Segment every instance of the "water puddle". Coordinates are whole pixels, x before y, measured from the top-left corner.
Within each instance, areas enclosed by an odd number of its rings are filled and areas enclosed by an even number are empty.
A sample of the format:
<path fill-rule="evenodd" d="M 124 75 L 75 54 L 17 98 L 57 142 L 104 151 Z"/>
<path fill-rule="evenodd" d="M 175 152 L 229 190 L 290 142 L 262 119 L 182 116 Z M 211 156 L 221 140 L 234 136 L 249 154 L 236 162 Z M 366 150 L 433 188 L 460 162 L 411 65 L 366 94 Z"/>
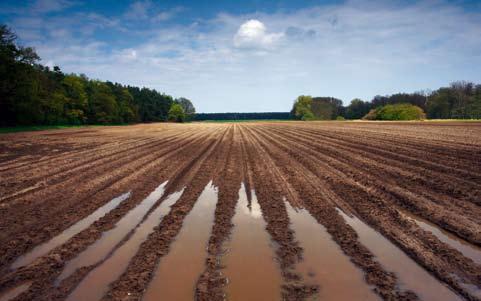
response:
<path fill-rule="evenodd" d="M 61 274 L 56 281 L 57 285 L 63 280 L 71 275 L 79 268 L 89 266 L 97 263 L 104 259 L 121 240 L 132 230 L 137 226 L 152 206 L 159 200 L 163 193 L 167 181 L 158 186 L 158 187 L 138 205 L 124 216 L 116 223 L 115 227 L 107 231 L 105 231 L 99 239 L 76 257 L 67 263 Z"/>
<path fill-rule="evenodd" d="M 481 248 L 471 244 L 453 234 L 446 231 L 440 228 L 436 225 L 413 214 L 405 210 L 398 210 L 401 214 L 409 219 L 413 220 L 418 226 L 427 231 L 432 233 L 435 236 L 441 241 L 447 244 L 460 252 L 466 257 L 471 259 L 478 264 L 481 264 Z"/>
<path fill-rule="evenodd" d="M 228 300 L 249 300 L 253 301 L 257 300 L 261 301 L 266 300 L 281 300 L 281 286 L 282 282 L 280 269 L 274 258 L 274 253 L 271 243 L 271 238 L 265 229 L 266 225 L 254 191 L 252 191 L 252 197 L 250 207 L 249 205 L 246 192 L 243 184 L 239 192 L 239 199 L 236 206 L 236 211 L 233 221 L 234 226 L 230 241 L 225 244 L 229 247 L 229 251 L 222 260 L 223 265 L 226 265 L 225 274 L 228 280 L 228 284 L 226 288 L 226 292 Z"/>
<path fill-rule="evenodd" d="M 304 260 L 297 265 L 297 269 L 304 278 L 307 283 L 312 284 L 319 285 L 319 300 L 380 300 L 378 296 L 372 291 L 370 286 L 364 281 L 362 271 L 357 268 L 342 251 L 338 245 L 332 240 L 328 232 L 305 209 L 295 209 L 287 202 L 285 202 L 288 212 L 290 221 L 296 237 L 304 251 L 303 256 Z"/>
<path fill-rule="evenodd" d="M 15 287 L 8 290 L 3 294 L 0 294 L 0 301 L 7 301 L 11 300 L 15 298 L 24 292 L 28 290 L 32 283 L 31 282 L 27 282 Z"/>
<path fill-rule="evenodd" d="M 69 296 L 66 300 L 92 300 L 100 300 L 107 291 L 109 285 L 119 277 L 126 269 L 131 259 L 137 252 L 141 244 L 145 241 L 148 236 L 160 222 L 162 218 L 170 212 L 170 208 L 179 198 L 183 191 L 170 194 L 147 218 L 135 231 L 131 238 L 124 244 L 110 257 L 103 263 L 89 273 Z"/>
<path fill-rule="evenodd" d="M 149 285 L 143 299 L 147 301 L 152 300 L 172 300 L 181 301 L 194 299 L 195 286 L 199 277 L 203 270 L 207 254 L 206 248 L 212 227 L 217 200 L 217 191 L 210 182 L 205 188 L 189 214 L 185 217 L 182 228 L 171 246 L 168 254 L 161 258 L 153 279 Z"/>
<path fill-rule="evenodd" d="M 414 291 L 422 300 L 434 300 L 445 301 L 463 300 L 426 271 L 410 258 L 400 249 L 356 217 L 350 217 L 340 210 L 338 210 L 347 223 L 356 231 L 362 244 L 369 249 L 383 267 L 387 270 L 395 273 L 402 289 Z"/>
<path fill-rule="evenodd" d="M 47 242 L 39 245 L 26 254 L 21 256 L 11 265 L 11 269 L 16 269 L 20 267 L 28 265 L 36 259 L 46 254 L 55 248 L 61 245 L 77 234 L 86 229 L 96 221 L 107 214 L 125 200 L 130 197 L 130 192 L 127 192 L 113 199 L 101 207 L 85 218 L 81 220 Z"/>

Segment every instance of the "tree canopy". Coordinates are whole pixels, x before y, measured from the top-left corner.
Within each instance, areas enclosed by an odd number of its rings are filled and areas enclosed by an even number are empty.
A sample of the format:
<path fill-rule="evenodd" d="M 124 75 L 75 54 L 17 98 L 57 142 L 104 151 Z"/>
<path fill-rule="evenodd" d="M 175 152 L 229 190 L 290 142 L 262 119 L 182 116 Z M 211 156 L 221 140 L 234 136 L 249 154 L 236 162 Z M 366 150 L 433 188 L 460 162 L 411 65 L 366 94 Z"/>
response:
<path fill-rule="evenodd" d="M 169 121 L 180 122 L 184 122 L 186 118 L 186 115 L 183 108 L 180 104 L 176 103 L 174 103 L 171 107 L 168 114 L 168 119 Z"/>
<path fill-rule="evenodd" d="M 462 81 L 452 83 L 447 87 L 442 87 L 432 92 L 399 93 L 388 96 L 376 96 L 370 101 L 363 101 L 359 99 L 352 100 L 350 105 L 345 108 L 344 117 L 348 119 L 360 119 L 371 110 L 388 105 L 401 104 L 411 104 L 420 108 L 426 113 L 427 118 L 434 119 L 481 119 L 481 85 L 470 82 Z"/>
<path fill-rule="evenodd" d="M 335 119 L 342 114 L 343 110 L 342 101 L 338 99 L 331 97 L 313 97 L 309 96 L 301 95 L 295 101 L 291 112 L 294 118 L 302 120 L 331 120 Z"/>
<path fill-rule="evenodd" d="M 369 111 L 363 119 L 370 120 L 419 120 L 427 118 L 424 112 L 420 107 L 411 104 L 405 103 L 401 103 L 397 104 L 390 104 L 373 109 Z"/>
<path fill-rule="evenodd" d="M 312 120 L 314 119 L 314 115 L 311 108 L 312 102 L 312 97 L 310 96 L 300 95 L 296 100 L 293 107 L 293 113 L 296 118 L 302 120 Z"/>

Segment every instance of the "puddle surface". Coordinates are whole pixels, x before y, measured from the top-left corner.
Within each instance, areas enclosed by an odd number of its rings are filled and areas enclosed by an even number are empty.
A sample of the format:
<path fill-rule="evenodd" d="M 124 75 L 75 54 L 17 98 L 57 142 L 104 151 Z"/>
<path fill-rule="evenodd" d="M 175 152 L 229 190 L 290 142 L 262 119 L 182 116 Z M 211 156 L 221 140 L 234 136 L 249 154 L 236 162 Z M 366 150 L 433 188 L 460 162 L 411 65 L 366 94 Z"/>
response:
<path fill-rule="evenodd" d="M 242 185 L 239 194 L 239 199 L 236 206 L 236 212 L 233 219 L 234 228 L 230 239 L 226 244 L 228 247 L 229 251 L 222 260 L 222 264 L 226 266 L 225 274 L 228 279 L 228 284 L 226 288 L 227 300 L 233 300 L 268 301 L 281 300 L 281 292 L 280 290 L 282 282 L 280 269 L 277 263 L 274 259 L 275 254 L 271 244 L 271 238 L 265 229 L 266 225 L 254 191 L 252 193 L 251 205 L 249 209 L 248 201 L 244 185 Z"/>
<path fill-rule="evenodd" d="M 440 228 L 436 225 L 413 214 L 407 211 L 403 210 L 398 210 L 401 214 L 409 219 L 413 220 L 418 226 L 427 231 L 432 233 L 435 236 L 441 241 L 447 244 L 460 252 L 466 257 L 471 259 L 478 264 L 481 264 L 481 248 L 471 244 L 467 242 L 453 234 L 446 231 Z"/>
<path fill-rule="evenodd" d="M 15 269 L 29 264 L 38 258 L 46 254 L 55 248 L 61 245 L 77 234 L 86 229 L 96 221 L 118 206 L 122 202 L 130 197 L 130 192 L 127 192 L 113 199 L 109 202 L 101 207 L 85 218 L 76 223 L 58 235 L 47 242 L 39 245 L 26 254 L 21 256 L 11 265 L 11 269 Z"/>
<path fill-rule="evenodd" d="M 360 242 L 371 251 L 381 265 L 388 271 L 394 272 L 397 276 L 401 288 L 407 290 L 411 290 L 417 294 L 422 300 L 450 301 L 463 300 L 457 295 L 431 275 L 410 258 L 400 249 L 356 217 L 350 217 L 338 209 L 338 211 L 349 225 L 357 232 Z"/>
<path fill-rule="evenodd" d="M 24 292 L 28 290 L 32 283 L 31 282 L 27 282 L 15 287 L 8 290 L 3 294 L 0 294 L 0 301 L 7 301 L 11 300 L 15 298 Z"/>
<path fill-rule="evenodd" d="M 357 268 L 342 251 L 338 245 L 332 240 L 329 234 L 322 225 L 317 222 L 305 209 L 295 209 L 287 202 L 285 201 L 291 223 L 292 228 L 295 232 L 295 236 L 304 250 L 303 259 L 296 267 L 307 283 L 312 284 L 319 285 L 319 300 L 381 300 L 371 289 L 371 287 L 364 281 L 362 271 Z"/>
<path fill-rule="evenodd" d="M 217 201 L 217 192 L 210 182 L 201 194 L 191 211 L 185 218 L 181 229 L 175 240 L 171 245 L 169 253 L 160 259 L 159 265 L 151 282 L 148 287 L 143 299 L 148 301 L 169 300 L 184 301 L 182 300 L 190 301 L 194 299 L 194 292 L 197 281 L 204 268 L 207 253 L 206 249 L 214 218 L 214 214 Z"/>
<path fill-rule="evenodd" d="M 149 210 L 163 194 L 167 181 L 158 186 L 158 187 L 138 205 L 124 216 L 116 223 L 115 227 L 107 231 L 103 232 L 101 237 L 94 243 L 76 257 L 67 263 L 61 274 L 56 281 L 57 284 L 74 273 L 79 268 L 89 266 L 97 263 L 104 259 L 121 240 L 132 230 L 136 227 Z"/>
<path fill-rule="evenodd" d="M 172 194 L 163 201 L 147 218 L 135 231 L 131 238 L 125 243 L 110 257 L 103 263 L 89 273 L 69 296 L 67 299 L 72 301 L 79 300 L 100 300 L 108 290 L 108 286 L 119 277 L 126 269 L 131 259 L 137 252 L 141 244 L 145 241 L 148 236 L 160 222 L 162 218 L 170 212 L 170 207 L 178 200 L 182 193 L 182 191 Z"/>

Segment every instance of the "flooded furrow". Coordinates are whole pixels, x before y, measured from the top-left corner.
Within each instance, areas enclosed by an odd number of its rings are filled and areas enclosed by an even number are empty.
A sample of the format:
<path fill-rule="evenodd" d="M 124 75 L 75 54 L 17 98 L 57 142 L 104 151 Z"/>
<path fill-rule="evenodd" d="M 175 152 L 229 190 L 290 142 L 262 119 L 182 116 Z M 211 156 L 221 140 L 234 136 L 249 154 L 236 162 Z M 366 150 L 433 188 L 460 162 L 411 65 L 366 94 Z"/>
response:
<path fill-rule="evenodd" d="M 442 229 L 430 222 L 417 216 L 406 210 L 398 210 L 402 215 L 409 219 L 413 221 L 420 227 L 424 230 L 430 232 L 435 236 L 441 241 L 447 244 L 460 252 L 466 257 L 471 258 L 476 264 L 481 264 L 481 248 L 470 243 Z"/>
<path fill-rule="evenodd" d="M 124 201 L 129 198 L 131 193 L 127 192 L 113 199 L 101 207 L 85 218 L 81 220 L 62 232 L 62 233 L 43 244 L 37 246 L 29 252 L 21 256 L 11 264 L 11 269 L 15 269 L 29 264 L 39 257 L 43 256 L 55 248 L 61 245 L 77 234 L 86 229 L 96 221 L 114 209 Z"/>
<path fill-rule="evenodd" d="M 139 225 L 130 239 L 115 251 L 115 253 L 104 262 L 89 273 L 68 297 L 67 300 L 73 301 L 80 300 L 100 300 L 104 294 L 108 291 L 108 286 L 120 276 L 126 269 L 131 259 L 137 252 L 141 244 L 146 240 L 148 236 L 160 222 L 164 216 L 170 212 L 170 207 L 181 197 L 183 190 L 169 195 L 156 209 L 149 214 L 146 220 Z"/>
<path fill-rule="evenodd" d="M 318 223 L 305 209 L 295 209 L 287 202 L 285 202 L 291 224 L 300 245 L 304 249 L 303 260 L 297 264 L 296 268 L 303 277 L 306 282 L 319 286 L 319 300 L 380 300 L 378 296 L 374 294 L 370 287 L 363 279 L 363 274 L 349 259 L 332 239 L 323 226 Z"/>
<path fill-rule="evenodd" d="M 350 217 L 339 209 L 338 211 L 347 223 L 355 230 L 359 237 L 360 242 L 370 250 L 376 257 L 379 262 L 384 266 L 386 270 L 394 272 L 397 276 L 399 280 L 399 284 L 402 289 L 414 291 L 422 300 L 455 301 L 455 300 L 464 300 L 449 289 L 449 288 L 432 276 L 396 246 L 362 221 L 356 217 Z"/>
<path fill-rule="evenodd" d="M 130 211 L 116 223 L 115 227 L 103 233 L 100 239 L 90 246 L 76 257 L 67 263 L 62 272 L 56 281 L 57 286 L 62 281 L 71 275 L 79 268 L 89 266 L 99 262 L 104 259 L 123 238 L 138 225 L 150 208 L 159 200 L 163 193 L 167 182 L 167 181 L 160 185 L 136 207 Z"/>
<path fill-rule="evenodd" d="M 198 278 L 204 269 L 204 265 L 207 254 L 206 248 L 214 219 L 214 214 L 217 201 L 217 189 L 212 186 L 211 181 L 204 189 L 191 211 L 185 218 L 181 229 L 176 239 L 172 244 L 169 252 L 165 257 L 161 258 L 157 268 L 144 296 L 143 300 L 149 301 L 166 300 L 174 300 L 178 301 L 187 300 L 193 300 L 195 292 L 195 288 Z"/>
<path fill-rule="evenodd" d="M 24 283 L 8 290 L 4 293 L 0 293 L 0 301 L 7 301 L 12 300 L 24 292 L 28 290 L 32 283 L 33 282 L 28 282 Z"/>
<path fill-rule="evenodd" d="M 281 300 L 281 288 L 282 282 L 281 271 L 277 262 L 274 260 L 275 256 L 270 236 L 266 230 L 266 223 L 263 218 L 261 210 L 254 191 L 251 192 L 252 197 L 249 203 L 244 185 L 243 183 L 239 193 L 239 199 L 236 208 L 236 213 L 233 219 L 234 228 L 230 240 L 226 242 L 226 246 L 229 251 L 222 260 L 222 263 L 226 268 L 224 273 L 228 280 L 226 290 L 227 300 L 250 300 L 254 301 Z"/>

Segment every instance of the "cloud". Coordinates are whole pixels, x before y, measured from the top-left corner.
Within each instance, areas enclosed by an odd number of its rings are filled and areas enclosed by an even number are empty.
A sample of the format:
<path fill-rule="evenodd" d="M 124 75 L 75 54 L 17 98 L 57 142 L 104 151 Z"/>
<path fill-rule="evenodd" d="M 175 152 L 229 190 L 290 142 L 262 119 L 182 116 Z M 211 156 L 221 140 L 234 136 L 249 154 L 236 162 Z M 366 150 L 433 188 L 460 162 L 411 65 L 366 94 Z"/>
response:
<path fill-rule="evenodd" d="M 439 0 L 406 4 L 379 2 L 377 6 L 357 0 L 333 5 L 316 6 L 294 11 L 244 14 L 219 14 L 211 18 L 192 17 L 190 24 L 184 15 L 182 23 L 166 22 L 161 26 L 154 22 L 132 19 L 125 23 L 124 15 L 105 17 L 99 14 L 68 14 L 62 17 L 37 18 L 24 16 L 13 26 L 25 44 L 35 46 L 44 61 L 53 61 L 66 72 L 84 73 L 91 77 L 134 85 L 150 87 L 177 97 L 184 96 L 193 100 L 199 112 L 240 111 L 288 111 L 294 98 L 301 94 L 338 97 L 347 103 L 356 96 L 367 100 L 377 94 L 415 91 L 428 88 L 435 89 L 454 80 L 469 80 L 481 82 L 481 75 L 474 66 L 481 65 L 481 11 L 465 9 L 452 3 Z M 162 12 L 154 5 L 147 12 L 149 20 Z M 57 32 L 59 28 L 68 32 Z"/>
<path fill-rule="evenodd" d="M 148 1 L 138 1 L 134 2 L 128 7 L 127 11 L 124 16 L 128 19 L 145 19 L 149 17 L 149 11 L 152 7 L 153 6 L 152 2 L 147 0 Z"/>
<path fill-rule="evenodd" d="M 258 20 L 252 19 L 243 23 L 239 28 L 237 32 L 234 37 L 234 44 L 236 48 L 270 49 L 274 47 L 282 38 L 285 35 L 282 33 L 268 33 L 266 28 L 264 24 Z"/>
<path fill-rule="evenodd" d="M 181 12 L 184 11 L 184 8 L 179 6 L 171 9 L 159 12 L 154 16 L 151 19 L 152 22 L 160 22 L 169 20 Z"/>
<path fill-rule="evenodd" d="M 289 26 L 285 31 L 285 35 L 290 38 L 293 39 L 299 39 L 312 38 L 316 35 L 316 31 L 312 29 L 306 29 L 300 28 L 293 26 Z"/>
<path fill-rule="evenodd" d="M 146 0 L 144 1 L 137 1 L 130 4 L 123 16 L 126 19 L 132 21 L 144 20 L 149 19 L 152 23 L 166 21 L 170 19 L 176 15 L 184 10 L 184 8 L 180 6 L 172 7 L 174 8 L 162 10 L 150 0 Z"/>
<path fill-rule="evenodd" d="M 54 12 L 61 11 L 72 6 L 76 4 L 75 2 L 66 0 L 36 0 L 31 7 L 31 12 L 40 14 Z"/>

